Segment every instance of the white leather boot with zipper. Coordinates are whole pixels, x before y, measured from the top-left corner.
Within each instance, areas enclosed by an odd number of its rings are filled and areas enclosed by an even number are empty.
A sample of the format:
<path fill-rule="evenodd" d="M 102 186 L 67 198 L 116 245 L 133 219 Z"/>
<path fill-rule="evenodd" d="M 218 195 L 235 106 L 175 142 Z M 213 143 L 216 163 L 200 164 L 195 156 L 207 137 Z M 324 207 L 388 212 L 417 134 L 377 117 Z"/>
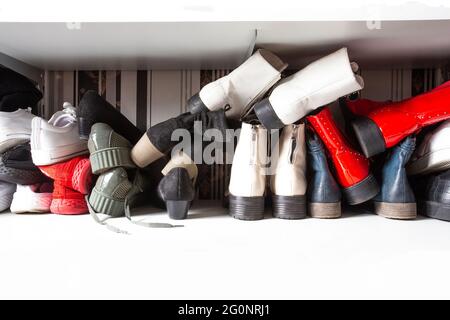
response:
<path fill-rule="evenodd" d="M 267 159 L 267 131 L 260 125 L 255 125 L 243 123 L 235 153 L 232 166 L 229 188 L 229 212 L 232 217 L 243 220 L 258 220 L 264 218 L 264 195 L 266 183 L 265 166 Z"/>
<path fill-rule="evenodd" d="M 282 219 L 297 219 L 306 218 L 306 191 L 307 187 L 306 174 L 306 159 L 305 136 L 305 124 L 289 125 L 283 128 L 278 144 L 279 156 L 276 162 L 276 169 L 275 173 L 271 178 L 271 186 L 273 206 L 273 216 Z M 275 159 L 272 154 L 272 159 Z"/>
<path fill-rule="evenodd" d="M 203 111 L 215 111 L 221 109 L 227 109 L 226 118 L 238 120 L 246 114 L 251 106 L 269 90 L 281 77 L 281 72 L 288 66 L 283 61 L 274 54 L 264 49 L 261 49 L 256 52 L 241 65 L 229 74 L 204 86 L 198 93 L 190 98 L 188 102 L 188 108 L 190 112 L 194 114 Z"/>
<path fill-rule="evenodd" d="M 291 76 L 284 79 L 274 88 L 269 97 L 258 102 L 254 105 L 254 110 L 260 122 L 268 129 L 279 129 L 289 124 L 295 123 L 309 113 L 320 107 L 328 104 L 343 96 L 347 95 L 360 90 L 363 88 L 363 78 L 354 73 L 359 69 L 356 64 L 350 62 L 346 47 L 339 50 L 312 63 L 303 69 Z"/>

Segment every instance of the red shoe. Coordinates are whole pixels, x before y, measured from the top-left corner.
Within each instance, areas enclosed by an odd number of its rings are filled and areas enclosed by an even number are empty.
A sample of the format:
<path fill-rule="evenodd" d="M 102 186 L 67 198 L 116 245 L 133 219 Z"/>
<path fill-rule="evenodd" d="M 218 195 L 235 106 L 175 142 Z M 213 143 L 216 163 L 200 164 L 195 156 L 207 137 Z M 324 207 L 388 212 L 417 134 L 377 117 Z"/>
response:
<path fill-rule="evenodd" d="M 349 204 L 353 205 L 367 201 L 376 196 L 379 191 L 379 187 L 374 177 L 370 172 L 369 160 L 352 148 L 333 120 L 331 112 L 327 106 L 322 111 L 315 115 L 307 117 L 307 119 L 323 142 L 333 163 L 337 180 L 341 186 Z"/>
<path fill-rule="evenodd" d="M 394 146 L 408 136 L 426 126 L 431 125 L 450 118 L 450 83 L 447 82 L 431 91 L 403 101 L 390 103 L 371 111 L 363 117 L 354 120 L 352 124 L 354 131 L 364 153 L 368 157 L 375 155 L 384 151 L 389 148 Z"/>
<path fill-rule="evenodd" d="M 392 103 L 391 101 L 380 102 L 367 99 L 360 99 L 354 100 L 346 99 L 345 101 L 345 105 L 354 115 L 361 116 L 366 116 L 371 112 L 385 105 Z"/>
<path fill-rule="evenodd" d="M 89 194 L 92 186 L 92 174 L 90 162 L 88 156 L 79 156 L 64 162 L 46 166 L 39 166 L 40 170 L 46 175 L 52 179 L 59 182 L 63 186 L 70 188 L 83 194 Z"/>
<path fill-rule="evenodd" d="M 50 210 L 53 214 L 68 215 L 75 215 L 84 214 L 88 213 L 88 210 L 84 195 L 67 187 L 63 186 L 60 182 L 56 181 L 54 183 L 53 199 L 51 203 Z"/>

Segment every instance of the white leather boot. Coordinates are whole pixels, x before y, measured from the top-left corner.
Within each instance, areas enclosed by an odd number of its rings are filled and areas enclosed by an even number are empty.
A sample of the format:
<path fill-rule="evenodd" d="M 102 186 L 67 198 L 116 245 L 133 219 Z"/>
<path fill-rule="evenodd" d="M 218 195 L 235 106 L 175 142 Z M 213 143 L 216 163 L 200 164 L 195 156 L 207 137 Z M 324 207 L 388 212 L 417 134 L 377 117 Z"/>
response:
<path fill-rule="evenodd" d="M 285 219 L 300 219 L 306 217 L 306 191 L 307 185 L 305 173 L 306 173 L 306 158 L 305 135 L 305 124 L 289 125 L 284 128 L 279 139 L 279 156 L 276 163 L 276 169 L 275 173 L 271 178 L 271 186 L 273 206 L 273 215 L 278 218 Z"/>
<path fill-rule="evenodd" d="M 215 111 L 222 108 L 228 109 L 226 116 L 231 119 L 239 119 L 247 112 L 251 105 L 265 94 L 281 77 L 281 72 L 288 66 L 283 61 L 274 54 L 266 50 L 260 49 L 255 53 L 241 65 L 226 76 L 219 79 L 204 86 L 199 93 L 190 98 L 188 102 L 188 108 L 192 114 L 204 111 Z"/>
<path fill-rule="evenodd" d="M 274 89 L 268 98 L 264 99 L 256 104 L 254 108 L 256 114 L 261 123 L 268 129 L 280 129 L 286 125 L 294 123 L 315 109 L 330 103 L 341 97 L 362 89 L 363 87 L 363 78 L 354 74 L 354 70 L 357 70 L 357 64 L 350 63 L 346 47 L 339 50 L 312 63 L 303 69 L 291 76 L 281 81 Z"/>
<path fill-rule="evenodd" d="M 264 194 L 266 183 L 266 178 L 264 170 L 264 165 L 267 159 L 267 131 L 260 125 L 254 125 L 243 123 L 238 143 L 233 160 L 230 180 L 229 191 L 230 195 L 229 206 L 230 215 L 235 218 L 245 220 L 258 220 L 264 218 Z"/>

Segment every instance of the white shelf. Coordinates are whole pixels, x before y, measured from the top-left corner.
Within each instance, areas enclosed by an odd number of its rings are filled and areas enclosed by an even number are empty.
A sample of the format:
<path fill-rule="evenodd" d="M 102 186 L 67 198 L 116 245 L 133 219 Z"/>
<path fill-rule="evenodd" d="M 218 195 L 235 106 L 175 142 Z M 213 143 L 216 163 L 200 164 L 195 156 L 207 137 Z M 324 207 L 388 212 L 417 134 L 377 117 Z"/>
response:
<path fill-rule="evenodd" d="M 448 271 L 450 267 L 450 223 L 421 218 L 416 221 L 393 221 L 366 213 L 355 215 L 348 213 L 339 220 L 322 220 L 312 219 L 289 221 L 269 218 L 254 222 L 243 222 L 228 217 L 225 210 L 209 202 L 202 202 L 190 212 L 190 219 L 181 222 L 186 227 L 173 229 L 147 229 L 133 226 L 124 219 L 111 220 L 113 224 L 132 232 L 129 236 L 114 233 L 93 222 L 90 216 L 22 215 L 0 214 L 0 255 L 2 259 L 0 266 L 0 298 L 138 298 L 221 299 L 366 298 L 449 298 L 450 277 Z M 167 222 L 167 213 L 160 212 L 144 217 L 148 220 Z"/>

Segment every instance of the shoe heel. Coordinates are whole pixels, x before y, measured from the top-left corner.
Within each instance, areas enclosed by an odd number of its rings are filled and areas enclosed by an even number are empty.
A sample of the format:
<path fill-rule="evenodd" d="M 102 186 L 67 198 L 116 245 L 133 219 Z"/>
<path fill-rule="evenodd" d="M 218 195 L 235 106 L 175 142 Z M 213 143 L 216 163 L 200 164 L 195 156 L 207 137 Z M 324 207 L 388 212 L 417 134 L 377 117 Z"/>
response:
<path fill-rule="evenodd" d="M 306 218 L 306 196 L 286 196 L 272 195 L 273 209 L 273 217 L 281 219 L 301 219 Z"/>
<path fill-rule="evenodd" d="M 322 219 L 333 219 L 340 218 L 342 214 L 341 207 L 341 202 L 335 202 L 333 203 L 309 203 L 308 206 L 309 215 L 313 218 Z"/>
<path fill-rule="evenodd" d="M 377 125 L 371 119 L 364 117 L 357 117 L 352 123 L 352 127 L 360 146 L 363 153 L 368 158 L 377 154 L 384 152 L 386 149 L 385 141 L 381 132 Z"/>
<path fill-rule="evenodd" d="M 78 120 L 79 135 L 80 139 L 87 140 L 89 139 L 91 128 L 88 124 L 87 120 L 84 118 L 78 117 L 77 122 Z"/>
<path fill-rule="evenodd" d="M 355 185 L 351 187 L 342 190 L 347 200 L 348 204 L 353 205 L 359 204 L 367 201 L 375 197 L 379 192 L 379 186 L 376 180 L 371 173 L 369 176 Z"/>
<path fill-rule="evenodd" d="M 191 201 L 166 201 L 166 205 L 169 216 L 169 218 L 176 220 L 182 220 L 187 218 L 188 213 L 191 203 Z"/>
<path fill-rule="evenodd" d="M 416 219 L 417 215 L 417 208 L 416 203 L 398 203 L 378 202 L 374 202 L 375 213 L 380 216 L 390 219 L 405 220 L 411 220 Z"/>
<path fill-rule="evenodd" d="M 264 197 L 243 197 L 230 195 L 229 200 L 229 212 L 232 217 L 236 219 L 243 220 L 260 220 L 264 218 Z"/>

